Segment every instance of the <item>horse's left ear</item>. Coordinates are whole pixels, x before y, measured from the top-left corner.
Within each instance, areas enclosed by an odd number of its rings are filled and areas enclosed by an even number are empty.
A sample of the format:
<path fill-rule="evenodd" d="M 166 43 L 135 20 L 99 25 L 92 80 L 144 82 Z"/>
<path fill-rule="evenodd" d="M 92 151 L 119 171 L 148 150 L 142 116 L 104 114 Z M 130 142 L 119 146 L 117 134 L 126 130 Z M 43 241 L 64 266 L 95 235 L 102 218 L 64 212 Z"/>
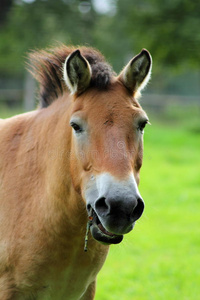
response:
<path fill-rule="evenodd" d="M 152 59 L 150 53 L 145 49 L 143 49 L 139 54 L 132 59 L 122 71 L 119 76 L 119 80 L 121 80 L 126 87 L 133 93 L 139 92 L 145 87 L 148 82 L 150 78 L 152 65 Z"/>
<path fill-rule="evenodd" d="M 66 59 L 64 65 L 64 80 L 72 94 L 76 94 L 75 93 L 79 94 L 86 90 L 88 87 L 90 83 L 91 77 L 91 68 L 88 61 L 81 55 L 80 50 L 76 50 L 70 54 Z"/>

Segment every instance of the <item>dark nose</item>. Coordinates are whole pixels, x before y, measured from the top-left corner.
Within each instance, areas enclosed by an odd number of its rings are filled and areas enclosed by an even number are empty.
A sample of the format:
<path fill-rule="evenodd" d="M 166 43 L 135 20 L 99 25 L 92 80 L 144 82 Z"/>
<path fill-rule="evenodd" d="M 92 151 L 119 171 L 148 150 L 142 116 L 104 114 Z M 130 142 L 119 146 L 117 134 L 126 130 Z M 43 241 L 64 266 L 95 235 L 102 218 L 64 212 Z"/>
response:
<path fill-rule="evenodd" d="M 123 216 L 131 222 L 133 223 L 134 222 L 140 218 L 143 212 L 144 208 L 144 204 L 143 200 L 139 197 L 132 197 L 123 199 L 111 198 L 101 197 L 96 201 L 95 206 L 95 210 L 97 214 L 101 217 L 114 216 L 117 218 L 121 218 Z"/>

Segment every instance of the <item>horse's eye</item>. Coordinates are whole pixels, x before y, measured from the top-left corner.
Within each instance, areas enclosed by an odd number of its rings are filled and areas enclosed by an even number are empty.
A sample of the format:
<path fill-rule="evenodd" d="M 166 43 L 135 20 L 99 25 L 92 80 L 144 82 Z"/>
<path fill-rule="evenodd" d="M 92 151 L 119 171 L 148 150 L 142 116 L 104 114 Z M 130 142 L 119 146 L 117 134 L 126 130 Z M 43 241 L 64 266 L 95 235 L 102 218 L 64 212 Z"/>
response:
<path fill-rule="evenodd" d="M 72 122 L 70 124 L 72 128 L 73 128 L 76 133 L 81 133 L 83 130 L 81 126 L 76 123 Z"/>
<path fill-rule="evenodd" d="M 142 121 L 138 124 L 138 128 L 137 129 L 141 131 L 142 133 L 147 123 L 149 123 L 149 121 L 147 120 L 143 121 Z"/>

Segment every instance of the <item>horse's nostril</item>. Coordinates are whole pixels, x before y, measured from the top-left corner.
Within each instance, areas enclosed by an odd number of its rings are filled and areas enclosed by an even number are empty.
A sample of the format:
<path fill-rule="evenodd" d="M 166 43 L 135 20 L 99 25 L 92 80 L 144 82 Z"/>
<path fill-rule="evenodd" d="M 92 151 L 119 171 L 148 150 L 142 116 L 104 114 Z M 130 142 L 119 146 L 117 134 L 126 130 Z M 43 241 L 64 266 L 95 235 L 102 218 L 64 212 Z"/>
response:
<path fill-rule="evenodd" d="M 122 199 L 110 198 L 100 197 L 102 198 L 97 199 L 94 209 L 97 214 L 102 217 L 109 216 L 115 216 L 115 218 L 120 218 L 124 216 L 124 218 L 129 217 L 132 223 L 133 222 L 134 222 L 141 217 L 142 214 L 144 209 L 144 203 L 142 199 L 140 198 L 136 199 L 135 197 L 134 202 L 132 198 L 131 199 L 132 201 L 122 201 Z M 134 204 L 134 209 L 133 207 Z"/>
<path fill-rule="evenodd" d="M 96 212 L 100 214 L 100 215 L 108 211 L 109 209 L 109 207 L 106 202 L 106 198 L 104 197 L 102 197 L 98 199 L 95 204 L 95 208 Z"/>
<path fill-rule="evenodd" d="M 144 208 L 144 203 L 142 199 L 140 198 L 137 199 L 137 204 L 132 213 L 132 217 L 134 222 L 140 218 L 143 212 Z"/>

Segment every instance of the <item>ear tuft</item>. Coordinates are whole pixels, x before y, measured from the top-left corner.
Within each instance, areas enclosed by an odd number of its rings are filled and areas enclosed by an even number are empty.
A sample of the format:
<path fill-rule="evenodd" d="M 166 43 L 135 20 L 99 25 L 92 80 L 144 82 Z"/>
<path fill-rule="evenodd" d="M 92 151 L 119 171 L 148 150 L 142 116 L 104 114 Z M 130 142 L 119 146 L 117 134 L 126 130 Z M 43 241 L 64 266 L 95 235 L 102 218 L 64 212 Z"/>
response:
<path fill-rule="evenodd" d="M 88 61 L 81 55 L 80 50 L 77 49 L 68 56 L 65 61 L 64 66 L 64 70 L 63 74 L 64 80 L 65 82 L 72 94 L 76 94 L 75 93 L 79 94 L 85 91 L 89 86 L 91 79 L 91 74 L 92 74 L 90 65 Z"/>
<path fill-rule="evenodd" d="M 152 60 L 150 53 L 145 49 L 143 49 L 139 54 L 132 59 L 122 71 L 119 76 L 119 78 L 123 83 L 126 87 L 128 89 L 133 93 L 140 92 L 147 84 L 151 76 Z"/>

